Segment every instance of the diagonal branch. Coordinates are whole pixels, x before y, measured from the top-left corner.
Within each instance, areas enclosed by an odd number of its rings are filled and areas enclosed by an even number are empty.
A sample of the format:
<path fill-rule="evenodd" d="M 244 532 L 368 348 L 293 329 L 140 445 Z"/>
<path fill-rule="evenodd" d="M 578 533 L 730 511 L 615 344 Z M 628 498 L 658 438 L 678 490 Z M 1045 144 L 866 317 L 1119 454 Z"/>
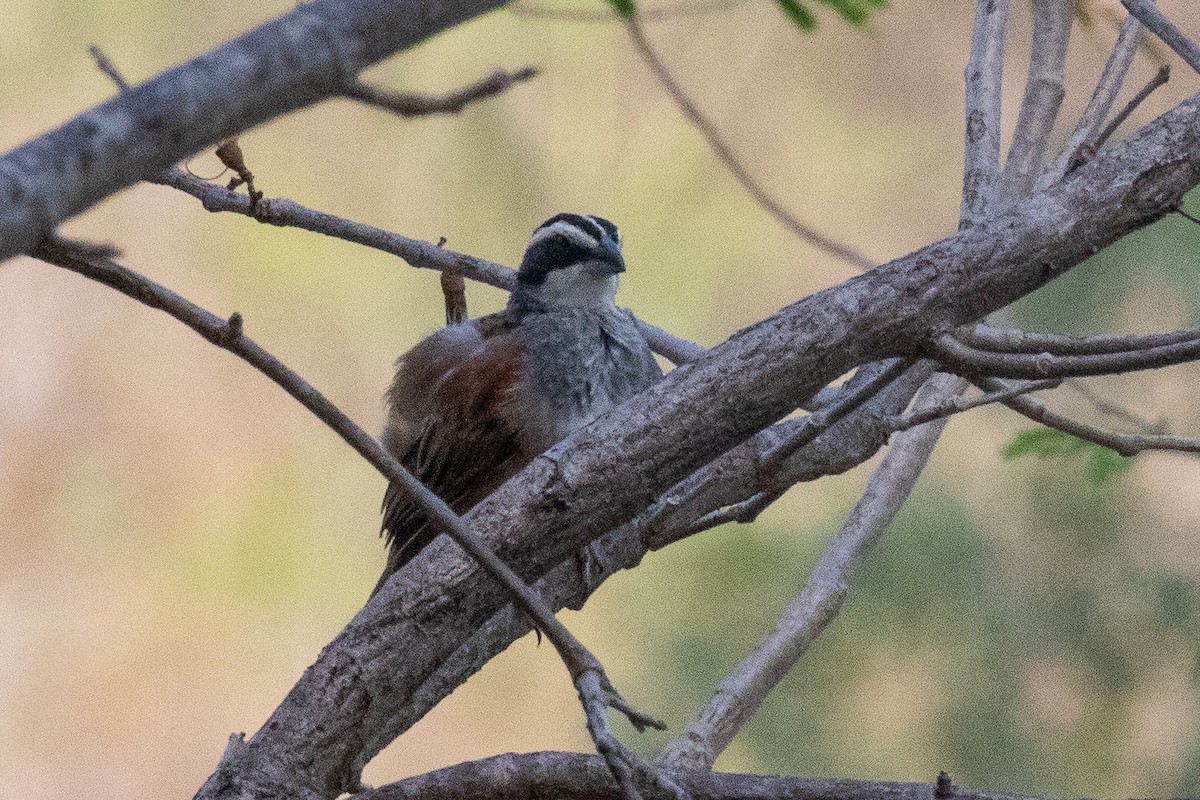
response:
<path fill-rule="evenodd" d="M 319 418 L 395 485 L 399 486 L 436 524 L 507 590 L 515 604 L 547 635 L 564 661 L 579 692 L 586 714 L 589 731 L 631 800 L 638 797 L 630 776 L 640 762 L 617 742 L 608 725 L 605 708 L 620 709 L 640 731 L 648 727 L 661 728 L 665 725 L 633 709 L 613 688 L 599 660 L 577 640 L 540 599 L 437 495 L 422 484 L 379 444 L 317 390 L 243 334 L 242 317 L 236 313 L 227 321 L 210 314 L 186 299 L 92 251 L 49 237 L 32 251 L 37 258 L 81 274 L 174 317 L 212 343 L 235 354 L 263 373 Z"/>
<path fill-rule="evenodd" d="M 217 48 L 128 90 L 0 158 L 0 261 L 32 248 L 60 223 L 120 189 L 155 175 L 200 150 L 277 116 L 343 92 L 361 70 L 398 51 L 411 47 L 439 32 L 504 4 L 505 0 L 414 0 L 399 3 L 388 0 L 314 0 Z"/>

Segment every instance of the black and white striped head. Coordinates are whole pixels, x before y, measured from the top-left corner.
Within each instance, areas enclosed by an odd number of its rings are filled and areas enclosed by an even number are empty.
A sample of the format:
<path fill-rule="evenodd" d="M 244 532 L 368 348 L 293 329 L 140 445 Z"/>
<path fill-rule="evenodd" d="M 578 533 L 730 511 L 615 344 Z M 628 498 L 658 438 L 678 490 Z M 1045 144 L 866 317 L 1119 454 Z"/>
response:
<path fill-rule="evenodd" d="M 549 308 L 604 307 L 613 305 L 618 283 L 618 275 L 626 269 L 621 251 L 621 237 L 615 224 L 598 216 L 562 213 L 550 218 L 535 229 L 518 272 L 518 288 L 514 295 L 518 302 Z"/>

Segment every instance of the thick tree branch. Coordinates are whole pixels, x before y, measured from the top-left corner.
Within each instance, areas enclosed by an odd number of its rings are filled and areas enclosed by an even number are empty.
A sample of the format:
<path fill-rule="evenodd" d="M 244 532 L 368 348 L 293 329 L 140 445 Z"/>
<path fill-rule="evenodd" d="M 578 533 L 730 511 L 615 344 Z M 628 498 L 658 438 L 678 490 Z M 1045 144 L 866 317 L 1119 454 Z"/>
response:
<path fill-rule="evenodd" d="M 1168 213 L 1200 178 L 1200 98 L 1193 98 L 1076 172 L 1069 180 L 988 224 L 976 226 L 793 305 L 742 332 L 544 454 L 467 516 L 524 579 L 535 579 L 605 531 L 627 521 L 687 474 L 787 413 L 829 381 L 859 363 L 919 353 L 931 333 L 977 319 L 1044 284 L 1114 240 Z M 426 677 L 508 601 L 506 596 L 453 547 L 432 547 L 379 593 L 328 647 L 252 741 L 238 771 L 214 778 L 202 798 L 275 792 L 259 771 L 269 764 L 306 764 L 300 777 L 317 793 L 341 786 L 399 732 L 394 720 Z M 319 730 L 354 730 L 354 739 L 330 754 Z"/>
<path fill-rule="evenodd" d="M 540 800 L 551 797 L 563 800 L 614 800 L 617 792 L 598 757 L 576 753 L 541 752 L 501 755 L 479 761 L 463 763 L 394 783 L 355 796 L 355 800 L 474 800 L 481 797 L 491 800 Z M 935 800 L 934 775 L 929 783 L 902 783 L 820 778 L 801 778 L 689 771 L 673 775 L 692 800 Z M 988 792 L 972 791 L 953 785 L 950 796 L 958 800 L 1042 800 Z M 669 796 L 646 785 L 647 800 L 669 800 Z"/>
<path fill-rule="evenodd" d="M 213 50 L 126 91 L 0 158 L 0 261 L 30 249 L 60 223 L 130 184 L 156 175 L 183 158 L 267 120 L 345 91 L 362 69 L 454 25 L 502 5 L 505 0 L 405 0 L 314 0 Z"/>

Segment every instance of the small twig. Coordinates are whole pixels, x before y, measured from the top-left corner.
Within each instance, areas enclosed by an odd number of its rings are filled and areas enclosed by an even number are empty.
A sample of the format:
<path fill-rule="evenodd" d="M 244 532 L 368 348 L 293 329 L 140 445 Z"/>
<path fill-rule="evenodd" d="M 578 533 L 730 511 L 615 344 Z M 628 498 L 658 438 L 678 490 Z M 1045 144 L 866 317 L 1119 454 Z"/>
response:
<path fill-rule="evenodd" d="M 98 68 L 113 81 L 121 92 L 125 91 L 129 89 L 129 85 L 125 80 L 113 63 L 103 52 L 98 45 L 93 44 L 89 46 L 89 52 L 93 58 Z"/>
<path fill-rule="evenodd" d="M 589 731 L 607 731 L 606 707 L 622 711 L 639 730 L 649 727 L 665 728 L 665 724 L 636 711 L 621 698 L 607 677 L 600 661 L 559 621 L 535 592 L 477 536 L 447 504 L 419 481 L 375 440 L 361 429 L 349 417 L 301 377 L 242 333 L 241 316 L 236 314 L 227 321 L 203 309 L 172 291 L 110 260 L 90 255 L 61 240 L 46 238 L 31 253 L 34 257 L 77 273 L 115 289 L 144 304 L 168 313 L 211 343 L 232 352 L 267 376 L 328 426 L 393 484 L 401 487 L 432 521 L 504 587 L 515 603 L 547 635 L 567 667 L 583 701 Z M 636 757 L 608 739 L 598 738 L 595 744 L 613 765 L 639 763 Z M 380 594 L 386 599 L 387 587 Z"/>
<path fill-rule="evenodd" d="M 462 89 L 442 95 L 402 92 L 387 90 L 356 81 L 343 92 L 345 96 L 363 103 L 381 108 L 405 118 L 438 114 L 456 114 L 462 111 L 468 104 L 498 95 L 519 83 L 530 80 L 539 74 L 538 68 L 527 66 L 513 72 L 500 70 Z"/>
<path fill-rule="evenodd" d="M 224 141 L 215 149 L 215 154 L 223 165 L 235 173 L 235 177 L 230 180 L 226 188 L 232 191 L 244 184 L 251 202 L 251 211 L 255 210 L 259 201 L 263 198 L 263 192 L 255 188 L 254 181 L 254 176 L 246 164 L 243 152 L 236 137 Z"/>
<path fill-rule="evenodd" d="M 830 427 L 869 400 L 912 366 L 916 360 L 896 358 L 884 363 L 883 368 L 859 385 L 852 385 L 833 402 L 808 416 L 799 429 L 786 439 L 762 454 L 764 469 L 768 472 L 777 471 L 782 462 L 799 449 L 812 441 Z"/>
<path fill-rule="evenodd" d="M 1157 71 L 1154 77 L 1149 80 L 1146 84 L 1106 126 L 1101 132 L 1094 143 L 1094 147 L 1098 150 L 1127 119 L 1140 104 L 1154 91 L 1168 82 L 1170 75 L 1170 66 L 1163 64 Z"/>
<path fill-rule="evenodd" d="M 1122 25 L 1116 42 L 1106 62 L 1093 93 L 1072 134 L 1059 157 L 1054 168 L 1046 173 L 1038 183 L 1039 188 L 1051 184 L 1068 173 L 1071 163 L 1080 157 L 1081 150 L 1095 140 L 1123 84 L 1140 41 L 1142 26 L 1135 18 L 1129 17 Z"/>
<path fill-rule="evenodd" d="M 1091 355 L 1133 352 L 1200 339 L 1200 329 L 1184 330 L 1152 335 L 1130 335 L 1104 334 L 1086 337 L 1073 337 L 1044 333 L 1033 333 L 1013 328 L 998 328 L 982 325 L 956 330 L 955 337 L 972 348 L 994 352 L 1035 354 L 1050 353 L 1054 355 Z"/>
<path fill-rule="evenodd" d="M 1165 434 L 1137 434 L 1109 431 L 1072 419 L 1049 409 L 1044 402 L 1028 396 L 1018 396 L 1002 402 L 1007 406 L 1034 421 L 1084 440 L 1113 450 L 1122 456 L 1131 457 L 1148 450 L 1161 450 L 1200 454 L 1200 438 L 1185 437 Z M 984 391 L 1000 390 L 1007 385 L 1002 381 L 989 378 L 971 379 Z"/>
<path fill-rule="evenodd" d="M 1145 28 L 1153 33 L 1199 74 L 1200 72 L 1200 48 L 1193 42 L 1160 11 L 1151 0 L 1120 0 L 1132 16 L 1137 18 Z"/>
<path fill-rule="evenodd" d="M 441 271 L 440 284 L 443 293 L 447 325 L 463 323 L 469 316 L 465 292 L 465 282 L 461 268 L 453 265 L 444 265 Z"/>
<path fill-rule="evenodd" d="M 625 20 L 627 30 L 636 50 L 687 119 L 704 138 L 712 151 L 757 204 L 798 237 L 830 255 L 861 270 L 868 270 L 875 266 L 874 262 L 853 248 L 829 237 L 796 218 L 763 188 L 736 156 L 715 127 L 704 115 L 675 79 L 664 62 L 653 48 L 637 20 L 632 18 Z"/>
<path fill-rule="evenodd" d="M 987 405 L 1005 401 L 1014 397 L 1039 391 L 1056 388 L 1062 384 L 1061 380 L 1055 379 L 1018 384 L 972 398 L 959 395 L 949 397 L 937 405 L 911 411 L 896 418 L 893 427 L 894 431 L 904 431 L 940 419 Z"/>
<path fill-rule="evenodd" d="M 1112 417 L 1123 420 L 1139 428 L 1148 433 L 1153 433 L 1156 427 L 1155 423 L 1137 415 L 1130 410 L 1112 402 L 1102 396 L 1080 379 L 1068 379 L 1063 382 L 1065 386 L 1073 390 L 1086 399 L 1097 410 Z"/>
<path fill-rule="evenodd" d="M 1141 350 L 1091 355 L 1055 355 L 1051 353 L 1031 354 L 999 353 L 974 349 L 945 334 L 930 345 L 928 355 L 941 363 L 950 371 L 967 376 L 987 376 L 1035 380 L 1121 373 L 1162 367 L 1193 361 L 1200 358 L 1200 340 L 1196 339 Z"/>

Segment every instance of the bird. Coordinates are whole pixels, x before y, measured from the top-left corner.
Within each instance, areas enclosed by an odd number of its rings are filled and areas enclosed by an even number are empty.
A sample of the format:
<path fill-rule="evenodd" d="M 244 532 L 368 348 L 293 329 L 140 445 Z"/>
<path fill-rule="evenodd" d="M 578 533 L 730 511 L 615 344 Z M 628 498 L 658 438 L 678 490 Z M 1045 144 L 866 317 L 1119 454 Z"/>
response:
<path fill-rule="evenodd" d="M 447 325 L 425 338 L 397 360 L 395 376 L 385 396 L 387 408 L 382 442 L 387 450 L 457 513 L 465 513 L 540 454 L 607 411 L 649 387 L 664 374 L 630 311 L 615 304 L 619 275 L 626 270 L 620 233 L 614 223 L 595 215 L 559 213 L 535 228 L 521 262 L 507 306 L 496 314 Z M 382 532 L 388 544 L 387 563 L 372 595 L 437 537 L 440 532 L 395 483 L 384 496 Z"/>

